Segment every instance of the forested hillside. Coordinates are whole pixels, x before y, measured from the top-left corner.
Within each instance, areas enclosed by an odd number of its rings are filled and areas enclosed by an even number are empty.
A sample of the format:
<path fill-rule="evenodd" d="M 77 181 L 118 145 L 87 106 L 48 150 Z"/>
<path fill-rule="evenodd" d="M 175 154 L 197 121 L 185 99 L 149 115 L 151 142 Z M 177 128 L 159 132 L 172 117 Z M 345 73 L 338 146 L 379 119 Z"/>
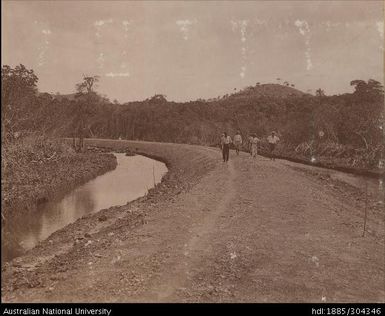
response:
<path fill-rule="evenodd" d="M 265 137 L 273 130 L 277 131 L 282 140 L 279 150 L 296 152 L 308 157 L 320 155 L 346 158 L 352 166 L 376 166 L 383 153 L 384 141 L 383 126 L 384 114 L 384 99 L 383 88 L 380 83 L 374 80 L 354 80 L 350 83 L 354 88 L 354 92 L 341 95 L 326 96 L 322 89 L 318 89 L 315 96 L 300 91 L 287 84 L 260 84 L 213 99 L 178 103 L 168 101 L 164 95 L 156 95 L 146 100 L 121 104 L 109 100 L 93 92 L 93 98 L 80 97 L 77 93 L 68 97 L 43 93 L 36 93 L 37 78 L 32 71 L 20 65 L 18 69 L 2 66 L 2 100 L 3 108 L 2 125 L 8 133 L 2 136 L 7 139 L 37 131 L 56 136 L 76 136 L 81 132 L 87 137 L 117 138 L 210 145 L 217 144 L 220 133 L 226 131 L 232 136 L 238 128 L 245 137 L 250 133 L 255 133 L 261 138 Z"/>

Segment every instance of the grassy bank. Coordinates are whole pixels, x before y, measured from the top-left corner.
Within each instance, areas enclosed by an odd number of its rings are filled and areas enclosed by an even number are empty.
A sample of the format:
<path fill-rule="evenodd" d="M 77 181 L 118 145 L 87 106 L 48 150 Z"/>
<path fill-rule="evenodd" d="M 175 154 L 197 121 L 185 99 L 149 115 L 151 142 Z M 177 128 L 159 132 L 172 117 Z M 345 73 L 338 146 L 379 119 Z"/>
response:
<path fill-rule="evenodd" d="M 47 201 L 59 193 L 65 193 L 76 186 L 84 183 L 91 179 L 116 167 L 116 159 L 112 154 L 92 153 L 75 153 L 70 146 L 62 141 L 40 137 L 28 137 L 12 144 L 7 146 L 3 146 L 2 155 L 2 220 L 6 220 L 11 217 L 13 218 L 21 215 L 26 211 L 32 211 L 37 204 Z"/>
<path fill-rule="evenodd" d="M 385 168 L 380 166 L 381 149 L 383 150 L 381 146 L 371 150 L 357 149 L 351 147 L 333 143 L 326 143 L 314 144 L 304 143 L 297 146 L 281 143 L 277 145 L 273 155 L 277 158 L 313 166 L 331 169 L 354 174 L 376 178 L 384 177 Z M 271 156 L 267 142 L 260 142 L 258 150 L 258 154 L 265 157 Z M 248 151 L 247 146 L 244 146 L 243 150 Z"/>

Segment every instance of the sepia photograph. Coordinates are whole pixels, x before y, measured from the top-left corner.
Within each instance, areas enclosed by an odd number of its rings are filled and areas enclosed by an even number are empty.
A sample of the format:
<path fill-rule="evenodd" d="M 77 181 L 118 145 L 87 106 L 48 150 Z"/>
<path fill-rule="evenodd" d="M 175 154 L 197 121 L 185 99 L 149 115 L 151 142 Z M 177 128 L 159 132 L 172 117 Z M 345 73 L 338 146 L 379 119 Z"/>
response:
<path fill-rule="evenodd" d="M 2 314 L 45 315 L 118 315 L 111 309 L 91 304 L 134 303 L 261 303 L 315 304 L 322 307 L 308 309 L 308 315 L 384 315 L 385 291 L 385 204 L 384 1 L 186 1 L 144 1 L 1 0 L 1 290 Z M 32 303 L 82 303 L 82 308 L 76 305 L 33 309 Z M 338 310 L 325 306 L 356 303 L 376 307 L 361 310 L 339 305 Z"/>

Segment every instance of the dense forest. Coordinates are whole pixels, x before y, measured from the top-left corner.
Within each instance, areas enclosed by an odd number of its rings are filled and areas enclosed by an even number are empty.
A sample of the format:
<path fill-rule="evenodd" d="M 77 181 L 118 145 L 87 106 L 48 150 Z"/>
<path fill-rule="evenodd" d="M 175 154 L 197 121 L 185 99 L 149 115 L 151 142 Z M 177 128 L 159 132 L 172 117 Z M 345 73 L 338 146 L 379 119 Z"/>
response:
<path fill-rule="evenodd" d="M 355 88 L 353 93 L 329 96 L 320 89 L 313 95 L 299 91 L 286 82 L 282 84 L 257 84 L 223 96 L 208 100 L 198 100 L 180 103 L 168 101 L 164 95 L 159 94 L 145 100 L 121 104 L 111 101 L 97 93 L 94 83 L 98 81 L 99 77 L 84 77 L 78 84 L 74 83 L 74 94 L 65 96 L 38 92 L 37 87 L 38 78 L 33 71 L 21 65 L 14 67 L 2 66 L 2 144 L 11 143 L 32 133 L 51 135 L 57 137 L 92 137 L 115 138 L 208 145 L 216 145 L 221 132 L 226 131 L 232 135 L 239 129 L 244 137 L 255 132 L 260 138 L 264 138 L 273 130 L 277 131 L 282 141 L 278 149 L 283 153 L 295 152 L 307 157 L 316 156 L 328 156 L 345 158 L 351 166 L 376 167 L 384 154 L 384 93 L 383 86 L 375 80 L 354 80 L 349 83 Z"/>

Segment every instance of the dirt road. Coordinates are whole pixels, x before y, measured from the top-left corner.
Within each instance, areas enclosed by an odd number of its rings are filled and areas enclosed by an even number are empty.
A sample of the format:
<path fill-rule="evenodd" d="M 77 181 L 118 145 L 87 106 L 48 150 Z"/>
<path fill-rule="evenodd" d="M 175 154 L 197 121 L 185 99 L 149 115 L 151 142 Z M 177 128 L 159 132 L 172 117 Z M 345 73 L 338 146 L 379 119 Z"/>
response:
<path fill-rule="evenodd" d="M 163 183 L 148 196 L 122 207 L 112 208 L 82 219 L 55 234 L 36 248 L 3 269 L 2 288 L 2 302 L 385 302 L 384 275 L 384 213 L 373 213 L 368 224 L 369 232 L 362 238 L 363 206 L 347 194 L 337 194 L 331 186 L 326 186 L 313 177 L 294 169 L 278 160 L 272 161 L 261 157 L 254 159 L 242 152 L 238 157 L 232 152 L 228 163 L 222 163 L 219 150 L 196 146 L 142 143 L 106 142 L 93 142 L 113 147 L 130 145 L 144 152 L 167 159 L 170 171 Z M 97 220 L 101 213 L 107 216 L 107 221 Z"/>

